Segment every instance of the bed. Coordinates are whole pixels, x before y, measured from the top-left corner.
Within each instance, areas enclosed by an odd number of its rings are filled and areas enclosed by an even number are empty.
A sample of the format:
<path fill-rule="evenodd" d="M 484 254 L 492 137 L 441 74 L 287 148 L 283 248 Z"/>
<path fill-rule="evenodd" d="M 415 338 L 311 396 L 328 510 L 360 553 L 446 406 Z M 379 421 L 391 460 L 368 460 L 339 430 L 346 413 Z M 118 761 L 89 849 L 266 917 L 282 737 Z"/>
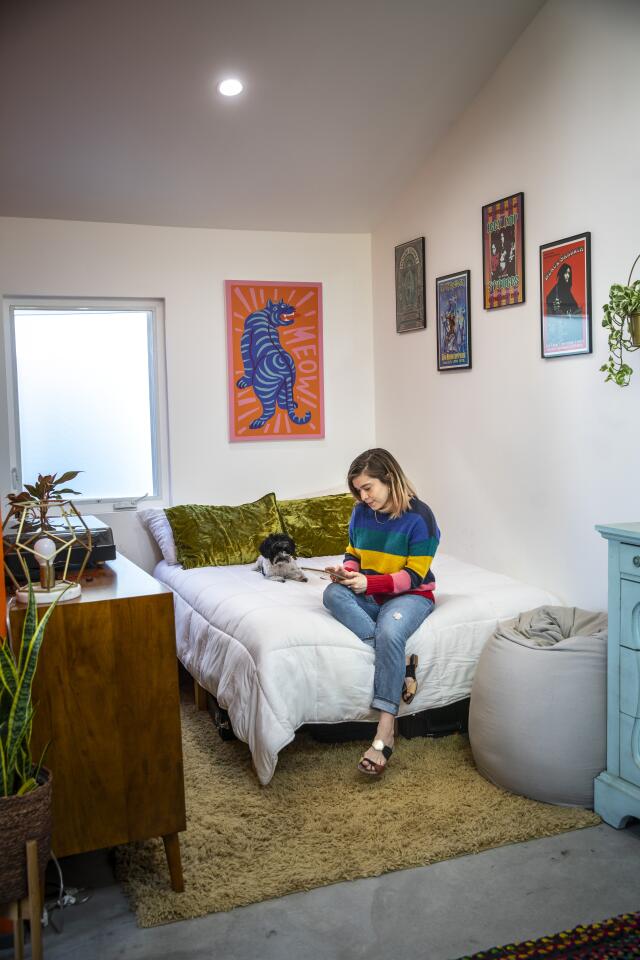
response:
<path fill-rule="evenodd" d="M 328 581 L 318 573 L 308 573 L 309 583 L 271 582 L 246 565 L 186 569 L 162 560 L 153 573 L 174 592 L 177 654 L 185 669 L 227 711 L 236 736 L 248 744 L 260 783 L 267 784 L 275 773 L 279 754 L 302 725 L 376 720 L 376 713 L 370 709 L 375 652 L 329 614 L 322 605 L 322 593 Z M 410 705 L 401 704 L 400 716 L 453 704 L 469 696 L 475 667 L 482 648 L 499 621 L 540 605 L 559 602 L 554 594 L 438 552 L 435 571 L 437 576 L 436 608 L 407 643 L 407 653 L 419 654 L 418 693 Z M 319 569 L 343 559 L 339 557 L 315 557 L 302 563 Z"/>

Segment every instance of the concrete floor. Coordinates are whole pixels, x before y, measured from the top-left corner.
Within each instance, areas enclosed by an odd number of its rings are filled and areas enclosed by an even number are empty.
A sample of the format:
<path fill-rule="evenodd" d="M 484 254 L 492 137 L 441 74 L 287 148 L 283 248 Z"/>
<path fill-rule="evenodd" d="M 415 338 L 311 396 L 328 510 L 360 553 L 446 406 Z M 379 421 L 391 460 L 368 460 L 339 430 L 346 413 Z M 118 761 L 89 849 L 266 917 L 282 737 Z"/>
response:
<path fill-rule="evenodd" d="M 138 928 L 121 889 L 114 881 L 105 851 L 62 860 L 65 884 L 92 888 L 90 902 L 65 909 L 63 933 L 45 930 L 45 960 L 156 960 L 308 960 L 394 960 L 450 960 L 491 946 L 536 937 L 640 908 L 640 822 L 621 831 L 602 825 L 549 838 L 516 844 L 426 867 L 390 873 L 380 877 L 329 886 L 193 920 L 143 930 Z M 11 957 L 11 950 L 0 950 L 0 960 Z"/>

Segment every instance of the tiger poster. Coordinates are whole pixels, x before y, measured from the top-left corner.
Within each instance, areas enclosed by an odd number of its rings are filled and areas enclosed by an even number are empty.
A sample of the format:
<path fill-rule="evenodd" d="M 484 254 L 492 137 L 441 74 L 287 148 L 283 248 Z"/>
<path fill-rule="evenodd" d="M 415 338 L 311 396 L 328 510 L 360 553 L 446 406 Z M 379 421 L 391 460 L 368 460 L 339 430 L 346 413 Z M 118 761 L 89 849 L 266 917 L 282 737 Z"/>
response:
<path fill-rule="evenodd" d="M 229 418 L 230 441 L 319 439 L 324 437 L 322 309 L 322 283 L 310 283 L 245 281 L 225 280 L 227 328 Z"/>

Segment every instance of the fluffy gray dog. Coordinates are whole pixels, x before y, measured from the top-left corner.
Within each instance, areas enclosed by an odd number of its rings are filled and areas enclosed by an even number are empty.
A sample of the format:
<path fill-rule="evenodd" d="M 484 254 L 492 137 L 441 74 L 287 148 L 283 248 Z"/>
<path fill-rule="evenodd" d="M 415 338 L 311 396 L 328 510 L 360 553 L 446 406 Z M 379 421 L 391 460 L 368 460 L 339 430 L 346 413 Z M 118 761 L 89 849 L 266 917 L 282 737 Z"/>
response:
<path fill-rule="evenodd" d="M 296 550 L 294 541 L 285 533 L 270 534 L 259 546 L 260 554 L 252 569 L 259 571 L 268 579 L 280 582 L 284 582 L 288 579 L 307 582 L 308 578 L 303 574 L 296 561 Z"/>

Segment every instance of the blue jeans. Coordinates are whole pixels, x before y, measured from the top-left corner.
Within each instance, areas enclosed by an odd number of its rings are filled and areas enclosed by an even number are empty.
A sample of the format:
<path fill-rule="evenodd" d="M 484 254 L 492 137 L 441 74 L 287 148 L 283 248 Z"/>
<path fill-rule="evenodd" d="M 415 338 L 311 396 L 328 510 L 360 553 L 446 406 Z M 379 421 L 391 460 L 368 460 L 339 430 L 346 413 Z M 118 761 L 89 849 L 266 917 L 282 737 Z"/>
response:
<path fill-rule="evenodd" d="M 397 715 L 405 674 L 405 646 L 407 640 L 433 610 L 435 604 L 430 599 L 412 594 L 401 594 L 380 605 L 370 596 L 355 593 L 343 584 L 332 583 L 324 590 L 323 603 L 333 616 L 375 650 L 374 694 L 371 707 Z"/>

